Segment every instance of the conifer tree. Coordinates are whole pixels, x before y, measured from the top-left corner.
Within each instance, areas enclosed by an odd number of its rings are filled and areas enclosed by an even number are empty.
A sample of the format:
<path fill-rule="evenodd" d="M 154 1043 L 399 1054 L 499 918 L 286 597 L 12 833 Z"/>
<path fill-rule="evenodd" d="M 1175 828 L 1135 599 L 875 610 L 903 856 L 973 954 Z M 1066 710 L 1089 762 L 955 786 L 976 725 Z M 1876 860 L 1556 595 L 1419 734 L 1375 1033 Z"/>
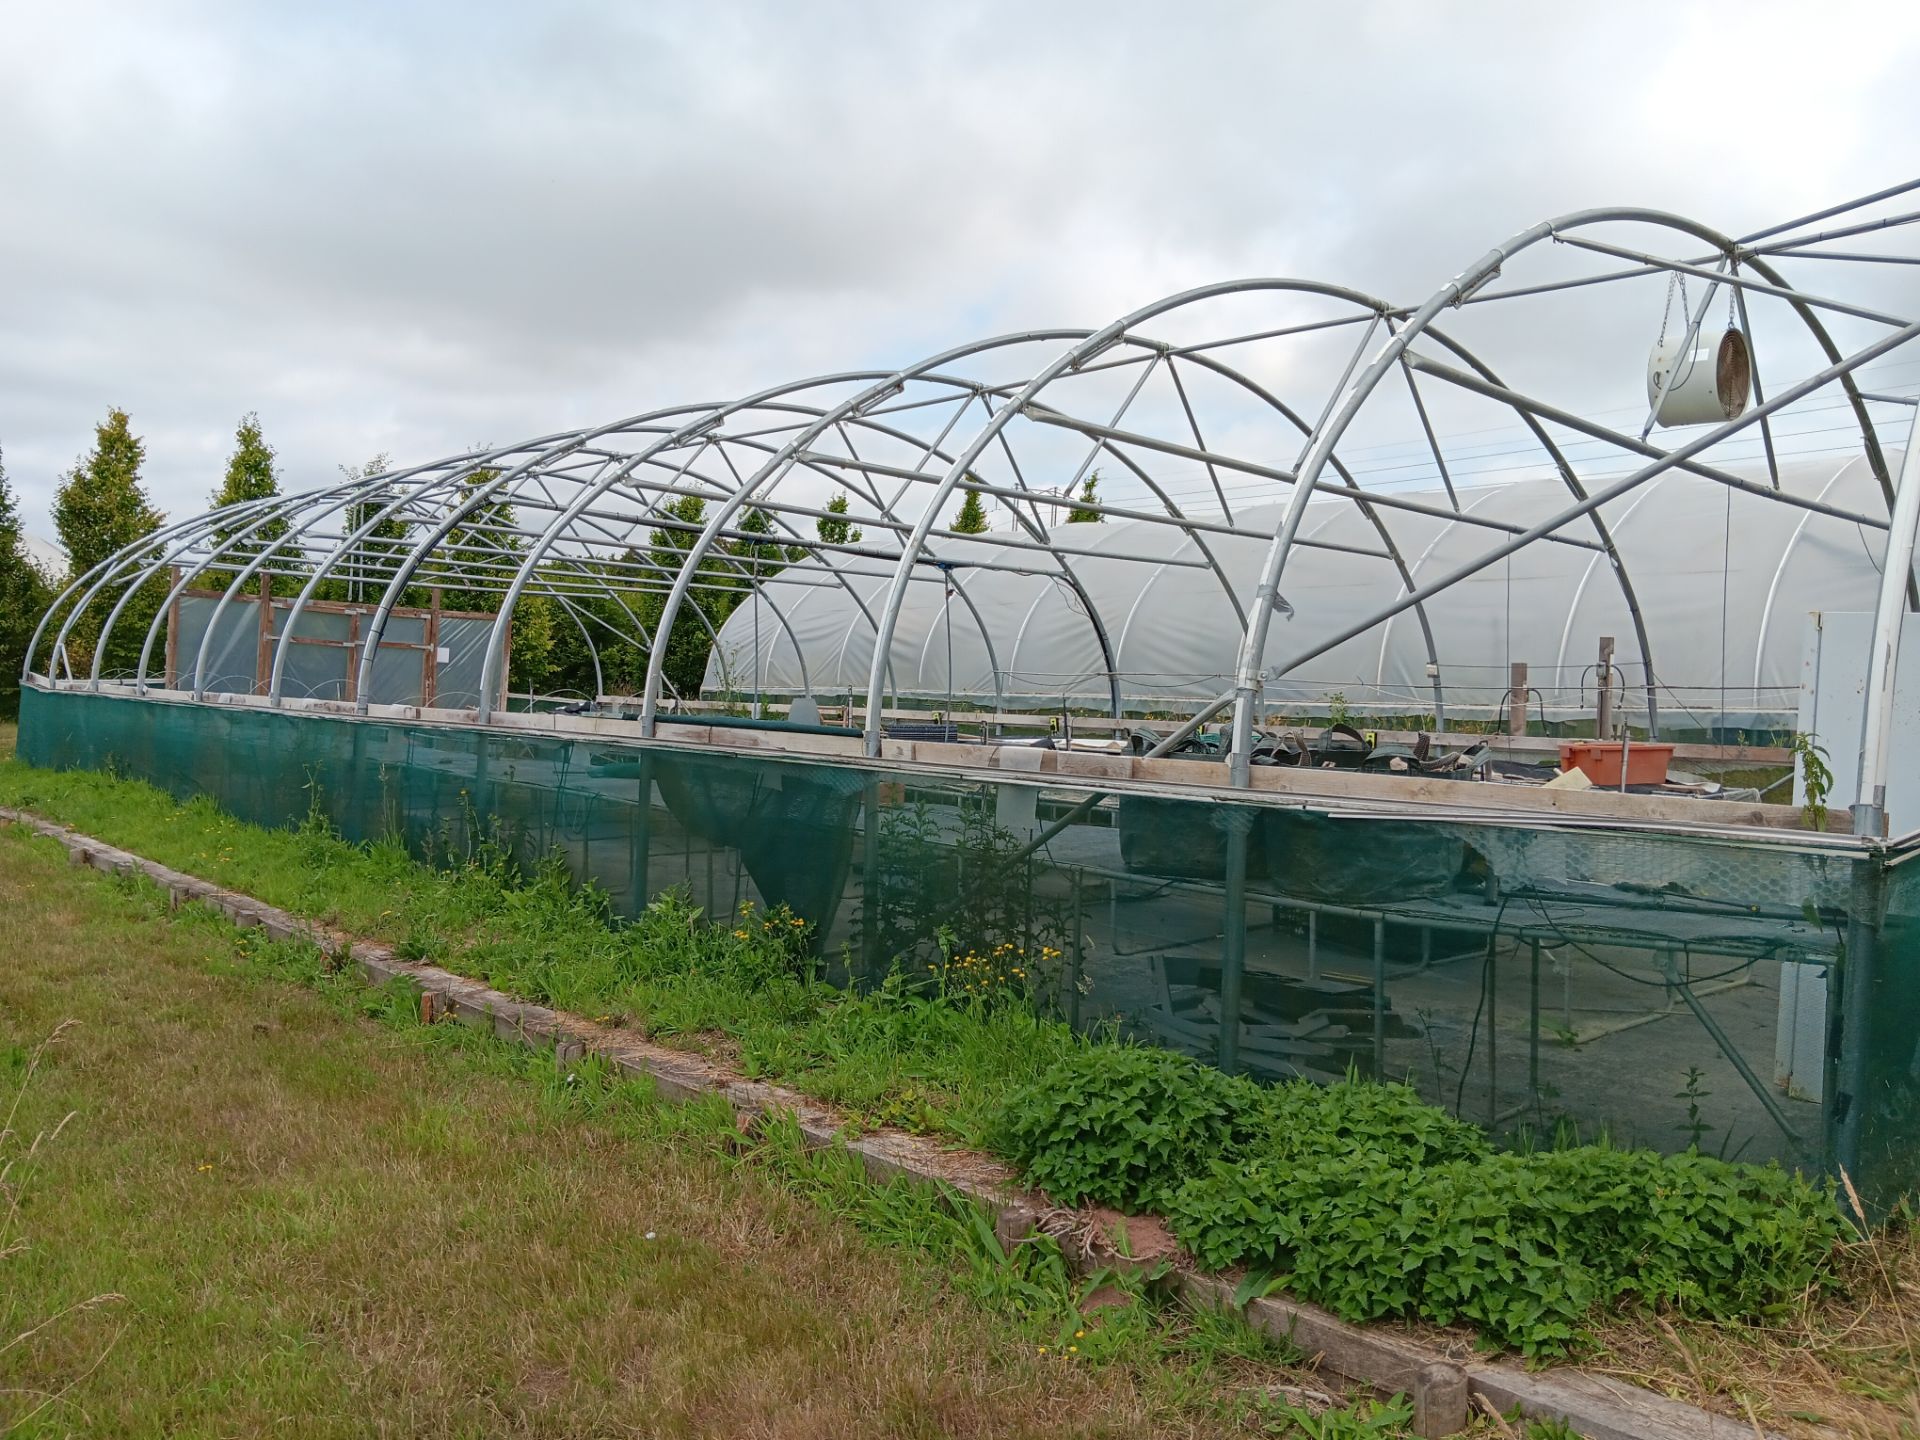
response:
<path fill-rule="evenodd" d="M 78 459 L 56 492 L 53 519 L 75 579 L 160 527 L 164 517 L 154 508 L 139 477 L 145 454 L 143 441 L 132 434 L 128 414 L 116 406 L 96 429 L 95 448 Z M 102 675 L 125 674 L 137 663 L 147 628 L 167 590 L 165 577 L 155 577 L 128 603 L 115 627 L 102 666 Z M 90 666 L 102 623 L 123 592 L 117 584 L 107 587 L 75 624 L 68 638 L 68 662 L 77 671 Z"/>
<path fill-rule="evenodd" d="M 951 526 L 952 530 L 961 534 L 979 534 L 987 532 L 989 527 L 985 506 L 978 492 L 968 491 Z"/>
<path fill-rule="evenodd" d="M 209 500 L 213 509 L 272 498 L 281 492 L 275 465 L 275 452 L 264 440 L 256 412 L 248 412 L 237 424 L 234 447 L 222 481 Z M 288 533 L 285 518 L 277 516 L 256 528 L 256 514 L 215 527 L 215 537 L 237 570 Z M 275 551 L 269 567 L 284 571 L 292 558 L 283 550 Z M 259 580 L 257 573 L 244 588 L 249 593 L 258 592 Z M 246 532 L 245 540 L 233 541 L 239 532 Z"/>
<path fill-rule="evenodd" d="M 145 454 L 143 441 L 131 433 L 128 413 L 115 407 L 97 428 L 94 450 L 80 457 L 57 489 L 53 514 L 56 530 L 69 558 L 72 575 L 77 578 L 113 554 L 159 527 L 164 517 L 152 506 L 139 477 Z"/>
<path fill-rule="evenodd" d="M 1098 509 L 1082 508 L 1097 502 L 1097 486 L 1100 476 L 1096 469 L 1086 477 L 1077 497 L 1081 503 L 1071 508 L 1066 518 L 1066 523 L 1103 523 L 1106 516 Z"/>
<path fill-rule="evenodd" d="M 27 645 L 40 617 L 51 600 L 50 585 L 25 551 L 16 500 L 5 472 L 4 457 L 0 455 L 0 718 L 16 715 L 19 707 L 19 680 Z"/>

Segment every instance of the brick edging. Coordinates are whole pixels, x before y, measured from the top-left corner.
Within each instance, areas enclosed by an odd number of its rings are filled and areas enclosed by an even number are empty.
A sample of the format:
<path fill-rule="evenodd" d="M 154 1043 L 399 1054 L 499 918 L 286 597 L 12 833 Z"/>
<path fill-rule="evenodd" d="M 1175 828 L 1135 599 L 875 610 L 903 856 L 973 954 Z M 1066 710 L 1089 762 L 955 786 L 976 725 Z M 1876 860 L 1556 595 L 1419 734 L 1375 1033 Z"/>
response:
<path fill-rule="evenodd" d="M 593 1053 L 630 1075 L 649 1079 L 662 1099 L 678 1103 L 722 1094 L 747 1128 L 771 1111 L 789 1115 L 810 1147 L 841 1146 L 859 1158 L 872 1178 L 946 1184 L 990 1209 L 1002 1244 L 1010 1245 L 1038 1231 L 1074 1239 L 1062 1247 L 1069 1264 L 1082 1271 L 1139 1265 L 1107 1228 L 1125 1221 L 1107 1212 L 1066 1212 L 1018 1186 L 1015 1172 L 1002 1162 L 903 1132 L 854 1133 L 830 1106 L 780 1086 L 749 1080 L 710 1060 L 650 1043 L 625 1031 L 519 999 L 431 964 L 399 959 L 389 947 L 313 922 L 25 812 L 0 807 L 0 824 L 16 823 L 62 843 L 72 863 L 110 873 L 141 874 L 167 892 L 172 907 L 196 901 L 222 912 L 238 927 L 258 927 L 275 939 L 305 939 L 338 961 L 355 965 L 370 985 L 405 977 L 420 992 L 423 1019 L 450 1017 L 536 1049 L 552 1049 L 560 1065 Z M 1302 1350 L 1319 1369 L 1384 1393 L 1402 1392 L 1414 1399 L 1416 1434 L 1446 1436 L 1466 1427 L 1477 1400 L 1533 1418 L 1563 1420 L 1587 1440 L 1728 1440 L 1754 1434 L 1754 1427 L 1607 1376 L 1567 1367 L 1537 1373 L 1504 1363 L 1465 1363 L 1400 1333 L 1348 1323 L 1317 1306 L 1277 1294 L 1247 1302 L 1243 1309 L 1249 1324 Z M 1199 1305 L 1233 1306 L 1234 1286 L 1175 1259 L 1182 1294 Z"/>

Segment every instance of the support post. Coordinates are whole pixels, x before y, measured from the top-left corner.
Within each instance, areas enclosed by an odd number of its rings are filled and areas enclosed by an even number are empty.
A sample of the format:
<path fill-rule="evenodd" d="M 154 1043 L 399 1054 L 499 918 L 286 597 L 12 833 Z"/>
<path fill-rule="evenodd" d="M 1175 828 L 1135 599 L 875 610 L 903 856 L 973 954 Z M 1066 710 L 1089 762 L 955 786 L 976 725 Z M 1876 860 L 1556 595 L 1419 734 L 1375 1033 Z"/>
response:
<path fill-rule="evenodd" d="M 644 911 L 650 899 L 650 863 L 652 775 L 653 755 L 649 750 L 639 752 L 637 791 L 630 817 L 628 839 L 629 849 L 628 874 L 629 918 L 637 919 Z"/>
<path fill-rule="evenodd" d="M 1238 1070 L 1242 997 L 1246 942 L 1246 875 L 1250 832 L 1256 816 L 1252 810 L 1237 805 L 1216 810 L 1216 818 L 1226 835 L 1223 954 L 1220 998 L 1221 1030 L 1217 1053 L 1218 1067 L 1230 1075 Z"/>
<path fill-rule="evenodd" d="M 1490 948 L 1487 956 L 1485 973 L 1488 1068 L 1488 1086 L 1486 1127 L 1491 1131 L 1497 1126 L 1499 1113 L 1498 1096 L 1498 1037 L 1497 1020 L 1498 992 L 1497 956 L 1499 947 L 1496 943 Z"/>
<path fill-rule="evenodd" d="M 1887 771 L 1891 754 L 1891 732 L 1898 653 L 1920 518 L 1920 407 L 1916 407 L 1899 473 L 1877 603 L 1867 679 L 1859 769 L 1859 789 L 1852 810 L 1854 835 L 1878 837 L 1884 832 Z"/>
<path fill-rule="evenodd" d="M 881 963 L 881 937 L 879 928 L 881 919 L 880 782 L 870 776 L 864 785 L 863 800 L 861 936 L 863 983 L 870 984 L 877 982 Z"/>
<path fill-rule="evenodd" d="M 441 611 L 443 607 L 443 587 L 436 586 L 431 589 L 431 599 L 425 630 L 426 655 L 423 664 L 422 687 L 422 707 L 434 708 L 437 700 L 437 681 Z"/>
<path fill-rule="evenodd" d="M 1611 737 L 1613 726 L 1613 694 L 1611 685 L 1615 639 L 1611 636 L 1602 636 L 1599 641 L 1597 664 L 1597 699 L 1596 738 L 1603 741 Z"/>
<path fill-rule="evenodd" d="M 1536 937 L 1530 941 L 1529 1010 L 1529 1084 L 1530 1098 L 1537 1108 L 1540 1097 L 1539 1057 L 1540 1053 L 1540 977 L 1541 941 Z"/>
<path fill-rule="evenodd" d="M 1528 664 L 1523 661 L 1510 662 L 1509 688 L 1507 702 L 1507 729 L 1510 736 L 1525 736 L 1527 727 L 1527 714 L 1529 699 Z"/>
<path fill-rule="evenodd" d="M 1385 920 L 1383 916 L 1376 916 L 1373 923 L 1372 981 L 1373 985 L 1372 1040 L 1372 1079 L 1378 1083 L 1385 1079 L 1385 1017 L 1386 1013 Z"/>
<path fill-rule="evenodd" d="M 170 590 L 172 598 L 169 604 L 165 648 L 165 684 L 167 689 L 172 690 L 179 688 L 178 666 L 178 641 L 180 621 L 180 598 L 178 591 L 180 587 L 181 567 L 177 566 L 170 567 Z M 49 674 L 54 673 L 50 665 Z"/>
<path fill-rule="evenodd" d="M 1829 1149 L 1835 1167 L 1846 1172 L 1858 1189 L 1862 1184 L 1862 1141 L 1870 1081 L 1869 1053 L 1876 977 L 1878 940 L 1884 906 L 1883 869 L 1876 856 L 1857 857 L 1850 897 L 1845 953 L 1836 971 L 1839 981 L 1837 1043 L 1829 1060 L 1828 1109 Z"/>
<path fill-rule="evenodd" d="M 1071 1029 L 1079 1031 L 1081 1018 L 1081 980 L 1083 965 L 1084 937 L 1084 868 L 1077 865 L 1073 871 L 1073 895 L 1074 921 L 1066 972 L 1066 1018 Z"/>
<path fill-rule="evenodd" d="M 267 693 L 273 641 L 272 608 L 272 576 L 263 570 L 259 575 L 256 660 L 253 694 L 262 696 Z"/>

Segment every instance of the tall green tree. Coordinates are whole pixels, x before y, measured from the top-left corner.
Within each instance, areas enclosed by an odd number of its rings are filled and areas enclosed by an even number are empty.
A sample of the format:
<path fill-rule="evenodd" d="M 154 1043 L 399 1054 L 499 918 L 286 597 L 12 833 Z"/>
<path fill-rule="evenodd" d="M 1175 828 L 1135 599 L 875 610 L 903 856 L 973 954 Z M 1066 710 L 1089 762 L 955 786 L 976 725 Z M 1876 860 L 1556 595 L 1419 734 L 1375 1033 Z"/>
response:
<path fill-rule="evenodd" d="M 220 486 L 214 491 L 210 502 L 213 509 L 273 498 L 281 493 L 274 451 L 264 440 L 256 411 L 243 416 L 236 427 L 235 442 Z M 225 549 L 233 570 L 238 570 L 286 535 L 288 528 L 285 518 L 277 516 L 255 529 L 255 516 L 215 526 L 215 540 Z M 270 564 L 274 570 L 285 570 L 294 557 L 277 550 Z M 247 593 L 258 592 L 259 580 L 257 573 L 245 586 Z M 244 540 L 234 541 L 236 533 L 248 532 Z"/>
<path fill-rule="evenodd" d="M 18 713 L 20 694 L 19 679 L 28 642 L 37 623 L 52 598 L 49 582 L 26 553 L 16 500 L 5 471 L 4 457 L 0 454 L 0 717 L 10 717 Z"/>
<path fill-rule="evenodd" d="M 500 477 L 498 469 L 482 468 L 464 479 L 449 505 L 449 515 L 470 503 L 477 502 L 449 531 L 417 573 L 421 585 L 442 590 L 442 605 L 449 609 L 496 614 L 526 555 L 526 542 L 516 528 L 516 515 L 510 500 L 497 496 L 480 497 L 485 487 Z M 516 692 L 541 692 L 553 681 L 556 656 L 556 625 L 560 619 L 550 599 L 538 589 L 538 576 L 515 606 L 509 637 L 509 687 Z"/>
<path fill-rule="evenodd" d="M 774 526 L 770 512 L 758 507 L 751 507 L 738 527 L 743 536 L 729 544 L 728 552 L 741 562 L 738 573 L 757 582 L 763 582 L 779 572 L 792 558 L 789 548 L 776 542 L 757 538 L 761 536 L 771 536 Z"/>
<path fill-rule="evenodd" d="M 978 492 L 968 491 L 951 526 L 952 531 L 963 534 L 977 534 L 986 533 L 989 527 L 985 506 Z"/>
<path fill-rule="evenodd" d="M 733 565 L 712 554 L 704 560 L 668 635 L 660 637 L 659 624 L 668 588 L 684 563 L 704 521 L 705 499 L 696 495 L 683 495 L 659 512 L 662 523 L 650 531 L 648 557 L 656 572 L 636 608 L 656 643 L 665 647 L 664 672 L 679 694 L 693 696 L 700 694 L 712 645 L 710 629 L 716 633 L 739 600 L 743 580 Z M 762 545 L 777 553 L 780 548 L 767 542 L 740 540 L 728 548 L 731 555 L 740 546 L 755 560 Z M 770 530 L 770 521 L 756 530 L 751 514 L 738 528 L 752 535 Z M 771 554 L 762 563 L 771 564 Z"/>
<path fill-rule="evenodd" d="M 316 593 L 316 598 L 353 603 L 374 603 L 383 595 L 390 577 L 406 555 L 413 522 L 397 514 L 380 520 L 349 554 L 342 556 Z M 395 499 L 391 494 L 379 494 L 351 503 L 344 511 L 342 539 L 373 523 L 382 510 Z M 350 483 L 373 479 L 387 472 L 389 458 L 383 451 L 361 465 L 339 465 L 340 472 Z M 423 603 L 411 593 L 401 599 L 408 603 Z"/>
<path fill-rule="evenodd" d="M 515 609 L 510 633 L 509 686 L 513 691 L 527 693 L 545 693 L 553 688 L 558 657 L 557 631 L 563 620 L 558 611 L 558 603 L 547 595 L 530 591 L 522 596 Z"/>
<path fill-rule="evenodd" d="M 820 540 L 828 545 L 843 545 L 858 544 L 862 538 L 862 530 L 846 519 L 823 516 L 816 519 L 816 530 Z M 825 508 L 835 517 L 845 516 L 849 510 L 849 496 L 842 491 L 830 499 Z"/>
<path fill-rule="evenodd" d="M 1099 510 L 1084 507 L 1097 503 L 1097 487 L 1100 476 L 1096 469 L 1087 476 L 1078 494 L 1079 503 L 1070 510 L 1065 523 L 1103 523 L 1106 516 Z"/>
<path fill-rule="evenodd" d="M 164 518 L 148 497 L 139 475 L 146 454 L 142 440 L 132 434 L 128 414 L 116 406 L 97 427 L 94 447 L 63 478 L 55 497 L 53 518 L 75 578 L 158 529 Z M 166 592 L 165 577 L 157 577 L 142 588 L 128 604 L 109 641 L 109 650 L 102 660 L 102 674 L 126 673 L 136 665 L 146 630 Z M 91 663 L 103 620 L 122 592 L 111 586 L 76 623 L 68 639 L 68 658 L 75 670 Z"/>
<path fill-rule="evenodd" d="M 515 530 L 516 516 L 511 502 L 496 496 L 480 499 L 481 491 L 499 477 L 498 470 L 480 469 L 463 479 L 448 505 L 448 516 L 471 503 L 475 507 L 453 526 L 416 574 L 424 585 L 442 588 L 442 604 L 448 609 L 495 613 L 524 557 L 525 543 Z"/>

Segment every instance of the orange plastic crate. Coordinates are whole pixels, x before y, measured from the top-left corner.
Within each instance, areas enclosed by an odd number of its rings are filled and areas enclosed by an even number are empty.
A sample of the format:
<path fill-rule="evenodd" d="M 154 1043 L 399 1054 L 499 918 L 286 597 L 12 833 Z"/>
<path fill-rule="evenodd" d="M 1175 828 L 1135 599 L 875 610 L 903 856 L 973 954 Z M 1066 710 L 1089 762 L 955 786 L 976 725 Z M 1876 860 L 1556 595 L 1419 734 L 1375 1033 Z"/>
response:
<path fill-rule="evenodd" d="M 1621 783 L 1622 743 L 1592 741 L 1564 743 L 1559 748 L 1561 770 L 1579 768 L 1598 787 L 1618 787 Z M 1664 783 L 1674 750 L 1674 745 L 1648 742 L 1628 745 L 1626 759 L 1627 785 L 1658 785 Z"/>

